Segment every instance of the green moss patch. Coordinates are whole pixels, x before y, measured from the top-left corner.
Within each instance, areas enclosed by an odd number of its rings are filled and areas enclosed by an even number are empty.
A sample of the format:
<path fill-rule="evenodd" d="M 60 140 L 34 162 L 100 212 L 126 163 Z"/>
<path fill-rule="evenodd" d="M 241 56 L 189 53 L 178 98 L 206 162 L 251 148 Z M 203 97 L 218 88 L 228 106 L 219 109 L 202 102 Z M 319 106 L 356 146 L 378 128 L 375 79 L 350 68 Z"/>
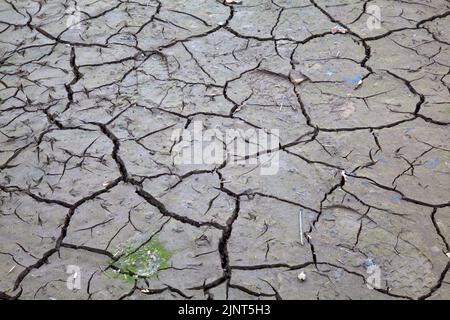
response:
<path fill-rule="evenodd" d="M 117 250 L 114 254 L 115 257 L 121 257 L 116 261 L 111 264 L 114 268 L 115 274 L 119 274 L 124 280 L 131 280 L 140 277 L 148 278 L 156 275 L 159 270 L 169 267 L 169 261 L 171 257 L 171 253 L 167 250 L 157 241 L 151 241 L 140 245 L 128 245 Z"/>

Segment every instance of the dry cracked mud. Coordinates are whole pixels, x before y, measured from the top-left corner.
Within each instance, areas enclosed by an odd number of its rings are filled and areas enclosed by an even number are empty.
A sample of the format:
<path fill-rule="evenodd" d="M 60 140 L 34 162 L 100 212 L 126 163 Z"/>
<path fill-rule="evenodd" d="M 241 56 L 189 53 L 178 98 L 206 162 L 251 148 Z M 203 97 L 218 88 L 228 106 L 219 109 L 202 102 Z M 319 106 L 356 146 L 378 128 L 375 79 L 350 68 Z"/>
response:
<path fill-rule="evenodd" d="M 0 0 L 0 299 L 450 299 L 450 184 L 449 175 L 450 153 L 450 0 L 387 1 L 303 0 L 244 0 L 240 1 L 189 0 Z M 197 121 L 207 129 L 279 130 L 279 144 L 273 149 L 253 155 L 258 158 L 269 152 L 279 154 L 278 173 L 264 176 L 253 167 L 227 160 L 219 165 L 182 165 L 173 162 L 174 130 L 190 130 Z M 125 245 L 134 246 L 135 251 L 149 244 L 169 257 L 165 266 L 150 276 L 117 267 Z M 368 8 L 374 4 L 381 9 L 381 25 L 370 29 Z M 379 273 L 380 284 L 371 287 L 369 268 Z M 72 289 L 68 284 L 71 277 L 80 282 Z M 300 231 L 300 211 L 302 215 L 303 238 Z M 297 278 L 303 272 L 305 280 Z"/>

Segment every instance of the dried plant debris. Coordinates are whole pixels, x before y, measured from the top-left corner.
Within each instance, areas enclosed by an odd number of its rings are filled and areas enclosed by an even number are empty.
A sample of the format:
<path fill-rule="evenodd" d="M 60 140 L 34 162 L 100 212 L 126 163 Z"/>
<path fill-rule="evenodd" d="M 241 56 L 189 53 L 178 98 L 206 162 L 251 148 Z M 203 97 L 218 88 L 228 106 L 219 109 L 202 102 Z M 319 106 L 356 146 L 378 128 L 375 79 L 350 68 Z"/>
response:
<path fill-rule="evenodd" d="M 345 28 L 341 26 L 337 25 L 331 28 L 331 33 L 334 34 L 339 33 L 344 34 L 348 32 L 349 31 Z"/>
<path fill-rule="evenodd" d="M 295 70 L 291 70 L 289 74 L 289 79 L 290 77 L 291 82 L 297 85 L 300 84 L 308 79 L 304 74 L 299 71 Z"/>

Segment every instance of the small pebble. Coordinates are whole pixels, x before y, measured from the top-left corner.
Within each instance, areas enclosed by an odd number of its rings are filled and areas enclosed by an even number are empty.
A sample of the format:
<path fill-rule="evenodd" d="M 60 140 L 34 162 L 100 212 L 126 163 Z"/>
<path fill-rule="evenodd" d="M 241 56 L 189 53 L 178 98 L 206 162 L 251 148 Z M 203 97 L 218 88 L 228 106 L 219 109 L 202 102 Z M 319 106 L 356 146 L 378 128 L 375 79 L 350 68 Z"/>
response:
<path fill-rule="evenodd" d="M 298 275 L 298 279 L 301 281 L 305 281 L 306 279 L 306 275 L 303 271 Z"/>

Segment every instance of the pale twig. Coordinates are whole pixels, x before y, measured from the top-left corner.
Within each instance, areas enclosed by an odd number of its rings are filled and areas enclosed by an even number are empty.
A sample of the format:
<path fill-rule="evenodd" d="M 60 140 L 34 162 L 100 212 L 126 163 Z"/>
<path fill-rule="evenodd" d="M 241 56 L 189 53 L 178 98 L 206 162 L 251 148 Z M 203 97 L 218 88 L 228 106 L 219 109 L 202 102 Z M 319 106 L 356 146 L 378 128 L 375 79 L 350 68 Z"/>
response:
<path fill-rule="evenodd" d="M 300 210 L 299 217 L 300 234 L 300 242 L 302 246 L 304 245 L 303 236 L 303 217 L 302 210 Z"/>

